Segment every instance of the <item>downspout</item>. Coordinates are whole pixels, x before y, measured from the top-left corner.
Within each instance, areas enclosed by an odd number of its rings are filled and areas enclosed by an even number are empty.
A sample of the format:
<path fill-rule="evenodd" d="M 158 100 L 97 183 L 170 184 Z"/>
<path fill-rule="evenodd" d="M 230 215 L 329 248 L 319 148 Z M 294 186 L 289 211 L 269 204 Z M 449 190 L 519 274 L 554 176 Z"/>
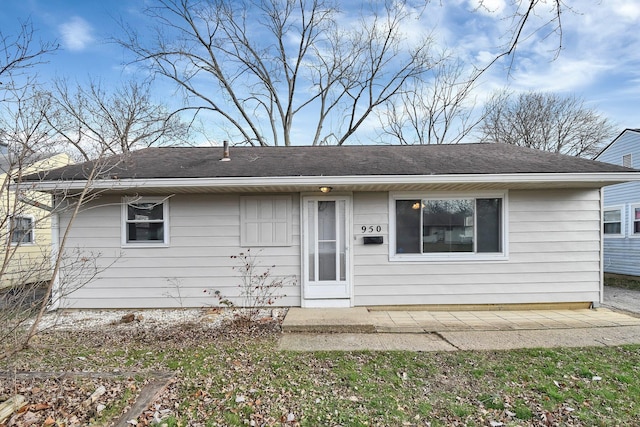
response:
<path fill-rule="evenodd" d="M 52 271 L 55 271 L 55 264 L 60 248 L 60 226 L 59 215 L 56 210 L 56 197 L 53 196 L 54 209 L 51 214 L 51 248 L 50 259 Z M 51 302 L 48 306 L 48 311 L 54 311 L 58 309 L 60 305 L 60 290 L 59 273 L 52 278 L 53 282 L 51 290 L 51 297 L 50 295 Z"/>
<path fill-rule="evenodd" d="M 599 224 L 600 232 L 600 261 L 599 259 L 600 267 L 600 282 L 599 286 L 600 290 L 599 295 L 599 300 L 597 304 L 594 304 L 594 308 L 595 308 L 604 303 L 604 229 L 603 225 L 604 205 L 604 187 L 601 187 L 599 192 L 600 198 L 600 220 Z"/>

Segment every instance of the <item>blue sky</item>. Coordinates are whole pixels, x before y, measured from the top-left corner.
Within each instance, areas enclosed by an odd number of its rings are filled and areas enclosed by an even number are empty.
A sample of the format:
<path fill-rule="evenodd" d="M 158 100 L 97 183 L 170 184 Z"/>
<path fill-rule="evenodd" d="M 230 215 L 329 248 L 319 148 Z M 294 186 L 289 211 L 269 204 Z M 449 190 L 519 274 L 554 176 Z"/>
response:
<path fill-rule="evenodd" d="M 554 60 L 558 39 L 553 35 L 547 37 L 544 30 L 522 42 L 511 68 L 507 70 L 506 63 L 497 64 L 484 78 L 477 92 L 480 101 L 493 90 L 509 85 L 512 90 L 542 90 L 574 94 L 618 124 L 619 128 L 640 127 L 640 7 L 638 0 L 567 0 L 574 9 L 563 14 L 563 46 L 558 57 Z M 122 20 L 142 30 L 149 24 L 141 11 L 153 0 L 3 0 L 0 27 L 5 36 L 15 31 L 20 21 L 30 19 L 36 31 L 36 37 L 47 41 L 58 40 L 61 49 L 49 57 L 49 63 L 38 68 L 41 79 L 47 81 L 55 76 L 85 82 L 90 78 L 113 84 L 128 77 L 131 70 L 124 70 L 123 63 L 130 59 L 122 49 L 107 40 L 120 34 L 117 20 Z M 494 56 L 496 46 L 507 41 L 501 38 L 506 24 L 503 11 L 511 0 L 484 0 L 485 7 L 471 12 L 480 0 L 448 0 L 429 3 L 415 25 L 417 30 L 434 26 L 436 39 L 455 50 L 458 56 L 480 63 Z M 172 92 L 157 90 L 157 101 L 169 102 Z"/>

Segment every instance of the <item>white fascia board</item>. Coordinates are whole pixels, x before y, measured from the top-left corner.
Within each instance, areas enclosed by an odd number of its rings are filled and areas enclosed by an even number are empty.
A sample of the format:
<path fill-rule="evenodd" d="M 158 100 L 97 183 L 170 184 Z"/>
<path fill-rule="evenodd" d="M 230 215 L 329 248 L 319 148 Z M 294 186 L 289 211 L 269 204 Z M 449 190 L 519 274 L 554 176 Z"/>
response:
<path fill-rule="evenodd" d="M 323 185 L 368 185 L 401 184 L 444 184 L 489 183 L 519 184 L 526 183 L 552 183 L 591 182 L 606 185 L 632 181 L 640 181 L 640 172 L 606 172 L 604 173 L 561 173 L 511 174 L 467 174 L 445 175 L 379 175 L 357 176 L 259 177 L 186 178 L 130 179 L 97 180 L 90 186 L 94 189 L 103 189 L 120 190 L 149 187 L 156 188 L 215 188 L 247 188 L 251 187 Z M 85 181 L 41 181 L 33 184 L 33 190 L 48 191 L 81 189 L 85 187 Z"/>

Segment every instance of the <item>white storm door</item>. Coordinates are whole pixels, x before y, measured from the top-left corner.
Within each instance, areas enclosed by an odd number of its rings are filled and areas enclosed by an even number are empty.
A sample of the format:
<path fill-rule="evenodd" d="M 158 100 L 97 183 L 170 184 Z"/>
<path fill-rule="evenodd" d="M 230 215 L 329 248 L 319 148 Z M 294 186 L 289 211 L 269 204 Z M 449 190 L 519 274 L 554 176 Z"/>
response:
<path fill-rule="evenodd" d="M 304 197 L 303 202 L 303 230 L 304 238 L 303 259 L 304 269 L 303 273 L 304 299 L 346 299 L 351 297 L 350 281 L 349 242 L 347 237 L 349 233 L 350 197 L 324 197 L 320 198 Z"/>

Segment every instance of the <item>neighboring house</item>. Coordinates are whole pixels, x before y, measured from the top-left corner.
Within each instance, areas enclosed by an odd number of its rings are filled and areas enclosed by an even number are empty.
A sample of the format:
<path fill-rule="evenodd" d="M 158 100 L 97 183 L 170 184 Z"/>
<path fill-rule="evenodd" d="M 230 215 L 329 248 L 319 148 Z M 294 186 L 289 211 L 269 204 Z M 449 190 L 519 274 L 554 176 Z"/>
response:
<path fill-rule="evenodd" d="M 31 183 L 27 185 L 16 184 L 24 175 L 45 171 L 71 164 L 70 158 L 65 154 L 59 154 L 32 163 L 25 167 L 16 165 L 16 161 L 3 146 L 0 152 L 0 181 L 2 185 L 0 193 L 0 217 L 2 221 L 0 256 L 0 289 L 15 285 L 20 285 L 45 281 L 51 278 L 50 250 L 52 242 L 50 212 L 34 205 L 49 206 L 53 203 L 50 194 L 30 191 Z M 16 194 L 15 190 L 19 190 L 20 194 Z"/>
<path fill-rule="evenodd" d="M 304 147 L 233 147 L 227 159 L 219 147 L 148 148 L 131 153 L 123 160 L 116 158 L 102 164 L 103 173 L 91 185 L 100 196 L 82 209 L 70 230 L 68 245 L 102 253 L 98 261 L 107 268 L 92 282 L 63 298 L 61 307 L 86 308 L 142 308 L 216 305 L 212 291 L 237 300 L 239 276 L 233 256 L 250 248 L 274 276 L 296 276 L 297 285 L 286 290 L 278 305 L 312 307 L 418 305 L 557 304 L 598 305 L 602 300 L 601 235 L 601 187 L 640 178 L 639 172 L 619 166 L 503 144 L 463 144 L 455 145 Z M 62 196 L 82 190 L 91 162 L 55 170 L 37 188 Z M 59 235 L 63 234 L 70 215 L 61 213 Z"/>
<path fill-rule="evenodd" d="M 604 272 L 613 273 L 627 275 L 640 276 L 640 182 L 629 182 L 620 184 L 604 187 L 604 206 L 603 217 L 604 227 L 603 252 Z M 626 129 L 595 158 L 600 161 L 640 169 L 640 129 Z"/>

